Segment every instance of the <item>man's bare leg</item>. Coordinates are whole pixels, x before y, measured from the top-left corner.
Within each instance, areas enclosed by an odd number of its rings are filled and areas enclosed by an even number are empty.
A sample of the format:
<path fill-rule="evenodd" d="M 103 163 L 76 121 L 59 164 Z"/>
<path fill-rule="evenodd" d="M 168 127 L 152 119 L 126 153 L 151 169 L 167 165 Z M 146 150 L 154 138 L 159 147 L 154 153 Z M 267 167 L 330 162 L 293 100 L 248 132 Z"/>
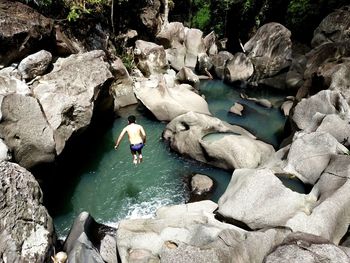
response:
<path fill-rule="evenodd" d="M 133 154 L 133 163 L 136 165 L 138 161 L 137 160 L 137 155 L 135 154 Z"/>
<path fill-rule="evenodd" d="M 139 154 L 139 158 L 138 163 L 141 163 L 143 161 L 143 157 L 142 154 Z"/>

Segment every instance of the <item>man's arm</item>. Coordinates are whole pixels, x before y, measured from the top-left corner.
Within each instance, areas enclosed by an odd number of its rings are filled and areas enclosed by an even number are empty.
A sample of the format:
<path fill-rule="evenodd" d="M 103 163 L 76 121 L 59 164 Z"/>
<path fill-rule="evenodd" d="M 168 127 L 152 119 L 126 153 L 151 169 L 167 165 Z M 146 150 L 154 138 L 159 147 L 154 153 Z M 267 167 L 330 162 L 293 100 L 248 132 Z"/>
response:
<path fill-rule="evenodd" d="M 126 132 L 126 128 L 124 128 L 118 138 L 114 147 L 116 150 L 118 146 L 119 146 L 120 142 L 121 141 L 123 137 Z"/>
<path fill-rule="evenodd" d="M 142 126 L 140 128 L 141 136 L 142 134 L 143 143 L 146 144 L 146 134 Z"/>

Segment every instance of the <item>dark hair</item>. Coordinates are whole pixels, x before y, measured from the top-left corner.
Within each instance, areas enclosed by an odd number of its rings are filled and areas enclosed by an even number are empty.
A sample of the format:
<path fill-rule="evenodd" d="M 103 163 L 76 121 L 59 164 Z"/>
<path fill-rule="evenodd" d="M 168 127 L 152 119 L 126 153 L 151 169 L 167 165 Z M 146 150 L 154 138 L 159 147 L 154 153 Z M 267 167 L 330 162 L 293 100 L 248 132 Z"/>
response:
<path fill-rule="evenodd" d="M 135 123 L 136 119 L 137 118 L 133 115 L 130 115 L 128 118 L 128 122 L 131 123 Z"/>

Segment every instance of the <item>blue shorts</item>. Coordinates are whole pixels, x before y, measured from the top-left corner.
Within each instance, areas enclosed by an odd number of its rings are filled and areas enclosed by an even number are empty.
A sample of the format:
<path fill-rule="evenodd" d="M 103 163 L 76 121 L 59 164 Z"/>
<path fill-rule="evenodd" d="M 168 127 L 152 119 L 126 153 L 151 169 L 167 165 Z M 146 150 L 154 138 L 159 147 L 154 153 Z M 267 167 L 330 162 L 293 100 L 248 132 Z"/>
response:
<path fill-rule="evenodd" d="M 130 144 L 130 149 L 134 154 L 134 152 L 138 152 L 140 153 L 142 148 L 144 147 L 144 143 L 141 143 L 137 144 Z"/>

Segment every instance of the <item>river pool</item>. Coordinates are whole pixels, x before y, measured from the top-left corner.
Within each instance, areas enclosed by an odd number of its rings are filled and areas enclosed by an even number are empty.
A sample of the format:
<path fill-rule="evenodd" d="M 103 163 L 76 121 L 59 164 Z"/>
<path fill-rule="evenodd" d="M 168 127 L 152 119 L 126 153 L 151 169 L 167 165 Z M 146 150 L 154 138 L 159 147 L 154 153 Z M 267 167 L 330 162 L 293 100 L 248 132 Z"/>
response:
<path fill-rule="evenodd" d="M 156 120 L 135 105 L 123 109 L 120 113 L 120 117 L 109 125 L 92 129 L 84 139 L 67 150 L 64 160 L 58 162 L 49 184 L 44 189 L 46 202 L 60 238 L 66 236 L 75 218 L 81 211 L 87 211 L 99 222 L 113 226 L 117 225 L 119 220 L 127 218 L 151 217 L 160 206 L 184 203 L 188 198 L 184 185 L 185 178 L 195 173 L 208 174 L 215 182 L 215 189 L 210 198 L 215 201 L 222 195 L 229 182 L 232 172 L 219 169 L 191 160 L 186 159 L 171 150 L 160 137 L 166 125 Z M 213 115 L 233 124 L 242 125 L 263 140 L 275 146 L 280 142 L 285 120 L 277 107 L 282 103 L 284 95 L 263 91 L 247 91 L 229 86 L 220 81 L 202 81 L 200 87 L 208 102 Z M 115 139 L 127 122 L 127 116 L 133 113 L 137 118 L 137 122 L 145 127 L 147 135 L 147 144 L 143 150 L 144 162 L 135 166 L 132 161 L 126 136 L 117 151 L 113 148 Z M 269 98 L 275 107 L 271 109 L 264 108 L 251 101 L 243 100 L 240 96 L 241 92 L 245 92 L 250 96 Z M 234 115 L 227 112 L 235 101 L 245 105 L 243 117 Z"/>

